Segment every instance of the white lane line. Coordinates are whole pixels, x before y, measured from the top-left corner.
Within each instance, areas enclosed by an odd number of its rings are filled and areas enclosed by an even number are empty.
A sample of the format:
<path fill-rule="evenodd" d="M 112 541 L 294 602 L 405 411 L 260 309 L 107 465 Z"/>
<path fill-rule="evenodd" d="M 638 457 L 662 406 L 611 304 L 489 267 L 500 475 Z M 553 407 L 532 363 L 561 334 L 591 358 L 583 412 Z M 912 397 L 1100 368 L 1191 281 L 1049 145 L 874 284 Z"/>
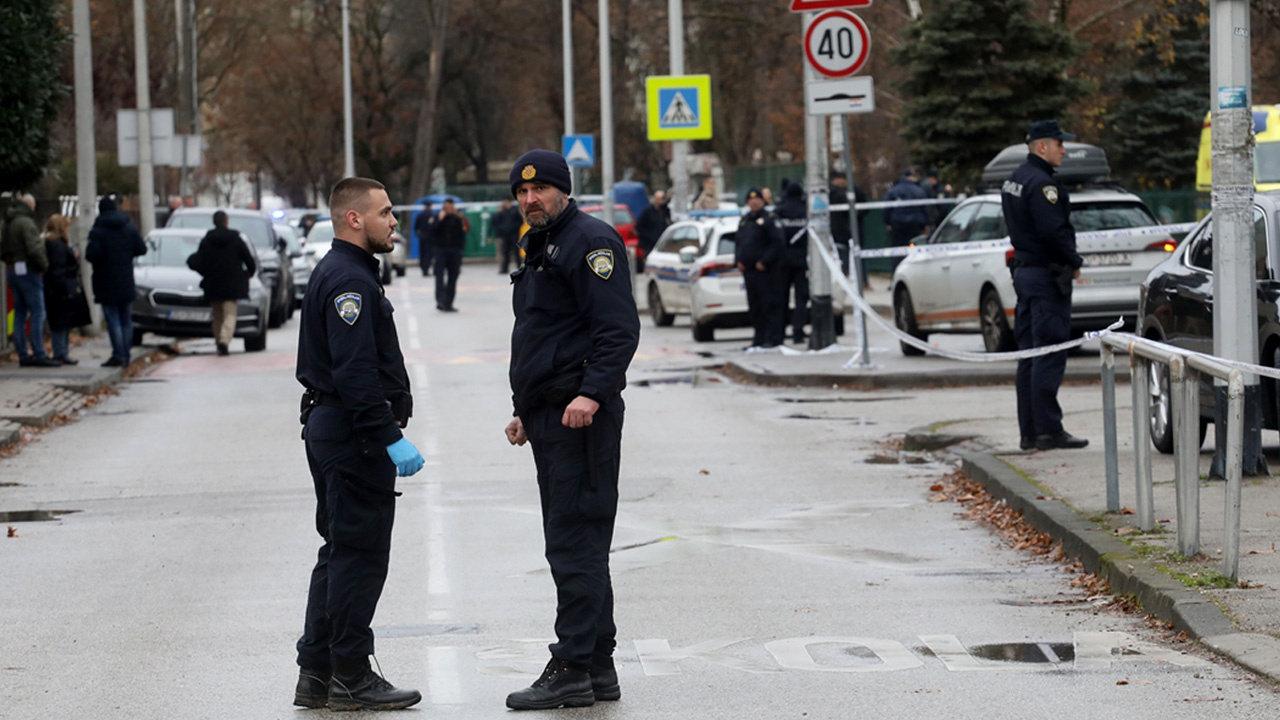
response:
<path fill-rule="evenodd" d="M 427 545 L 428 566 L 427 571 L 427 593 L 428 619 L 435 621 L 449 621 L 452 615 L 449 596 L 451 590 L 446 549 L 446 535 L 444 531 L 444 513 L 442 507 L 442 485 L 439 481 L 429 480 L 427 487 L 427 524 L 428 528 Z"/>

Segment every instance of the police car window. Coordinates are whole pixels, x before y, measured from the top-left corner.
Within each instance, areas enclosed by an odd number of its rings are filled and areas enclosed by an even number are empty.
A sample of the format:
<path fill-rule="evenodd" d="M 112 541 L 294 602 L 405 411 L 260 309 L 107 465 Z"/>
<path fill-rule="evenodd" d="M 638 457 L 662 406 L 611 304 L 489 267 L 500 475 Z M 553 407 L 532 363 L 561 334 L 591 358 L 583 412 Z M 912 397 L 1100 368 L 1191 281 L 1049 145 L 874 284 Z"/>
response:
<path fill-rule="evenodd" d="M 1077 232 L 1084 232 L 1123 228 L 1148 226 L 1159 224 L 1146 207 L 1139 202 L 1083 202 L 1078 204 L 1073 201 L 1070 216 L 1071 222 Z"/>
<path fill-rule="evenodd" d="M 1275 183 L 1280 182 L 1280 143 L 1268 142 L 1259 142 L 1254 146 L 1255 175 L 1257 183 Z"/>
<path fill-rule="evenodd" d="M 968 227 L 981 205 L 991 205 L 1000 207 L 994 203 L 987 203 L 977 202 L 959 208 L 944 220 L 937 231 L 930 240 L 931 244 L 939 244 L 963 241 L 967 232 Z"/>
<path fill-rule="evenodd" d="M 716 255 L 734 255 L 736 248 L 736 243 L 735 241 L 736 233 L 732 232 L 726 232 L 720 236 L 715 252 Z"/>
<path fill-rule="evenodd" d="M 1007 234 L 1004 222 L 1002 205 L 995 203 L 981 203 L 978 212 L 970 224 L 967 235 L 967 241 L 973 242 L 998 239 L 1002 238 Z"/>
<path fill-rule="evenodd" d="M 689 247 L 700 249 L 701 244 L 700 237 L 697 227 L 693 225 L 681 225 L 672 228 L 667 236 L 662 239 L 654 251 L 659 252 L 679 253 L 682 248 Z"/>
<path fill-rule="evenodd" d="M 1212 272 L 1212 222 L 1207 222 L 1202 228 L 1200 233 L 1191 239 L 1191 243 L 1187 252 L 1187 261 L 1190 266 Z"/>

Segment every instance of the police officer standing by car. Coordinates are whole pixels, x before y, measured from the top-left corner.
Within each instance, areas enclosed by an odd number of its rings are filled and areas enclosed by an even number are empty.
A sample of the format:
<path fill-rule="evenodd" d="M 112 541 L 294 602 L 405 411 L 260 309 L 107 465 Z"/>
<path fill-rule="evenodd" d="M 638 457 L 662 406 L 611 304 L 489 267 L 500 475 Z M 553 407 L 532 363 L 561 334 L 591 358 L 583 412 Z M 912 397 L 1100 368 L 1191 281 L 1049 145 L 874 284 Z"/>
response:
<path fill-rule="evenodd" d="M 747 296 L 748 310 L 754 331 L 751 348 L 771 348 L 783 344 L 786 304 L 785 296 L 786 290 L 782 285 L 781 260 L 785 240 L 772 215 L 765 211 L 763 196 L 758 188 L 751 188 L 747 194 L 748 213 L 742 217 L 736 234 L 735 263 L 743 275 Z"/>
<path fill-rule="evenodd" d="M 370 179 L 351 177 L 337 182 L 328 198 L 335 236 L 331 251 L 316 265 L 307 288 L 299 334 L 296 378 L 306 388 L 302 402 L 303 439 L 317 497 L 316 529 L 324 540 L 312 573 L 303 634 L 297 643 L 299 674 L 294 705 L 342 710 L 405 708 L 422 700 L 419 691 L 397 688 L 371 670 L 368 659 L 374 652 L 374 637 L 370 625 L 387 576 L 396 493 L 396 477 L 413 475 L 424 466 L 424 459 L 402 432 L 412 414 L 412 397 L 389 301 L 383 295 L 375 253 L 390 252 L 396 220 L 384 185 Z"/>
<path fill-rule="evenodd" d="M 779 294 L 785 330 L 786 311 L 790 295 L 794 289 L 794 304 L 791 316 L 792 337 L 795 343 L 803 343 L 808 339 L 804 329 L 808 321 L 808 306 L 810 299 L 810 292 L 808 276 L 808 234 L 802 231 L 807 225 L 808 212 L 803 186 L 783 180 L 782 199 L 775 207 L 774 214 L 784 237 L 784 249 L 781 262 Z"/>
<path fill-rule="evenodd" d="M 619 700 L 620 691 L 612 657 L 616 642 L 609 555 L 617 507 L 626 371 L 637 348 L 640 328 L 624 244 L 613 227 L 580 211 L 570 196 L 572 180 L 564 157 L 547 150 L 530 150 L 517 160 L 510 174 L 511 189 L 529 229 L 521 242 L 526 262 L 512 275 L 514 322 L 509 373 L 515 414 L 504 431 L 511 445 L 532 444 L 541 504 L 545 552 L 557 590 L 556 641 L 550 645 L 551 659 L 531 687 L 509 694 L 505 704 L 514 710 L 588 706 L 599 700 Z"/>
<path fill-rule="evenodd" d="M 1070 203 L 1067 190 L 1052 178 L 1065 156 L 1064 141 L 1074 139 L 1075 135 L 1062 131 L 1055 120 L 1032 122 L 1027 135 L 1028 157 L 1002 185 L 1002 206 L 1014 251 L 1010 263 L 1016 295 L 1015 336 L 1021 351 L 1068 341 L 1070 334 L 1072 280 L 1078 279 L 1083 261 L 1076 249 L 1075 230 L 1070 220 Z M 1056 397 L 1064 375 L 1067 354 L 1065 350 L 1018 361 L 1016 376 L 1017 407 L 1022 449 L 1084 448 L 1089 441 L 1070 435 L 1062 426 L 1063 413 Z"/>

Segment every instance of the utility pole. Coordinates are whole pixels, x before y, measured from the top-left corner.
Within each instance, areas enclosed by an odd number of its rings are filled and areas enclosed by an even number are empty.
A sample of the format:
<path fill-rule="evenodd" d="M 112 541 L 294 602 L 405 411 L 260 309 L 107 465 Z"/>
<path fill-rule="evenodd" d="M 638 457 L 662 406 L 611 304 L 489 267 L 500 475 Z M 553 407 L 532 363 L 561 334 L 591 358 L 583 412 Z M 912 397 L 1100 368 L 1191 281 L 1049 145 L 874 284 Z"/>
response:
<path fill-rule="evenodd" d="M 341 9 L 342 34 L 343 90 L 344 146 L 344 177 L 354 177 L 355 173 L 353 144 L 352 93 L 350 43 L 349 0 L 342 0 Z"/>
<path fill-rule="evenodd" d="M 562 54 L 564 101 L 564 135 L 574 135 L 574 101 L 572 11 L 571 0 L 562 0 Z M 579 173 L 577 168 L 570 166 L 571 189 L 576 193 L 579 189 Z"/>
<path fill-rule="evenodd" d="M 91 269 L 84 252 L 97 207 L 96 149 L 95 145 L 91 32 L 89 0 L 73 0 L 74 59 L 73 64 L 78 206 L 72 236 L 79 253 L 81 282 L 90 309 L 92 325 L 89 333 L 96 335 L 102 321 L 101 307 L 94 302 L 91 280 Z"/>
<path fill-rule="evenodd" d="M 830 214 L 828 197 L 826 123 L 823 116 L 805 113 L 806 176 L 805 187 L 808 198 L 808 220 L 810 231 L 808 260 L 811 291 L 811 332 L 808 347 L 813 350 L 823 349 L 836 343 L 834 325 L 831 276 L 814 243 L 821 243 L 834 253 L 830 231 Z M 807 12 L 803 14 L 802 33 L 816 17 L 816 13 Z M 817 72 L 806 62 L 805 77 L 808 82 L 817 79 Z"/>
<path fill-rule="evenodd" d="M 600 74 L 602 187 L 603 203 L 603 221 L 609 225 L 613 226 L 614 131 L 613 122 L 611 72 L 611 37 L 609 19 L 609 0 L 599 0 L 599 40 Z"/>
<path fill-rule="evenodd" d="M 1253 233 L 1254 169 L 1251 100 L 1250 18 L 1248 0 L 1210 0 L 1212 147 L 1212 205 L 1214 309 L 1214 353 L 1222 358 L 1258 364 L 1257 311 Z M 1258 375 L 1245 375 L 1245 401 L 1243 475 L 1267 474 L 1266 463 L 1261 451 L 1261 399 Z M 1227 386 L 1222 380 L 1215 380 L 1215 451 L 1210 475 L 1225 477 Z"/>
<path fill-rule="evenodd" d="M 140 212 L 139 228 L 144 237 L 154 228 L 155 222 L 155 199 L 150 120 L 149 68 L 146 21 L 146 0 L 134 0 L 135 70 L 136 80 L 138 140 L 138 164 Z"/>
<path fill-rule="evenodd" d="M 672 152 L 669 170 L 671 186 L 671 198 L 672 212 L 675 217 L 686 217 L 689 211 L 689 195 L 687 161 L 689 142 L 682 140 L 674 140 L 671 147 Z M 679 76 L 685 74 L 684 59 L 684 28 L 682 4 L 684 0 L 668 0 L 669 22 L 669 53 L 670 75 Z"/>
<path fill-rule="evenodd" d="M 850 230 L 849 256 L 849 277 L 860 298 L 863 294 L 863 282 L 861 262 L 858 256 L 861 250 L 861 241 L 856 214 L 856 202 L 855 175 L 851 157 L 849 125 L 847 116 L 838 116 L 842 141 L 841 148 L 841 159 L 844 169 L 847 186 L 848 221 Z M 856 312 L 860 348 L 859 359 L 859 366 L 863 368 L 871 367 L 869 343 L 866 326 L 865 313 Z"/>

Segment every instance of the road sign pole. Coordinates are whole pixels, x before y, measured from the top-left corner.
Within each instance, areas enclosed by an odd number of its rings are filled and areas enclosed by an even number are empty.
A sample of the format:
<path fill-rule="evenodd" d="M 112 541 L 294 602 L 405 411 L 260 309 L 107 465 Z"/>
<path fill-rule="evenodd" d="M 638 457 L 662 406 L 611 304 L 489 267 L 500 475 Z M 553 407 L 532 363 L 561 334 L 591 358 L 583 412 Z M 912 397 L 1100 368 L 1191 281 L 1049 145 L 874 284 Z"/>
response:
<path fill-rule="evenodd" d="M 669 171 L 671 186 L 671 201 L 673 216 L 678 217 L 686 217 L 689 210 L 689 189 L 687 162 L 688 141 L 678 140 L 672 142 L 672 156 Z M 670 75 L 675 76 L 684 75 L 684 30 L 682 0 L 668 0 L 669 20 L 669 39 Z"/>
<path fill-rule="evenodd" d="M 601 124 L 601 164 L 603 207 L 603 220 L 611 226 L 613 225 L 614 135 L 611 80 L 611 44 L 609 14 L 609 0 L 599 0 L 599 33 Z"/>
<path fill-rule="evenodd" d="M 859 229 L 856 216 L 856 197 L 854 168 L 851 159 L 851 142 L 847 116 L 838 116 L 842 141 L 841 152 L 841 159 L 844 169 L 847 186 L 848 219 L 850 231 L 849 264 L 849 276 L 858 295 L 862 297 L 864 280 L 859 255 L 861 249 Z M 865 314 L 857 309 L 856 314 L 860 347 L 859 366 L 863 368 L 871 367 L 870 353 Z"/>
<path fill-rule="evenodd" d="M 81 281 L 90 310 L 92 323 L 88 334 L 97 337 L 102 320 L 101 306 L 94 302 L 91 279 L 91 266 L 85 257 L 87 238 L 97 211 L 96 143 L 94 133 L 93 72 L 90 7 L 89 0 L 73 0 L 74 61 L 73 65 L 76 145 L 76 167 L 78 201 L 73 236 L 79 252 Z"/>
<path fill-rule="evenodd" d="M 808 223 L 812 232 L 809 238 L 809 272 L 811 291 L 811 331 L 809 339 L 809 349 L 823 349 L 835 343 L 831 276 L 814 243 L 820 243 L 831 249 L 827 173 L 826 122 L 822 116 L 805 113 L 806 170 L 805 183 L 808 198 Z M 810 80 L 815 79 L 816 71 L 806 62 L 805 77 Z M 803 25 L 807 27 L 817 15 L 813 13 L 805 13 Z"/>
<path fill-rule="evenodd" d="M 1214 295 L 1214 353 L 1220 357 L 1251 363 L 1272 363 L 1272 358 L 1258 358 L 1257 331 L 1257 309 L 1253 231 L 1254 169 L 1251 102 L 1250 17 L 1248 0 L 1213 0 L 1210 4 L 1211 18 L 1212 199 Z M 1266 474 L 1266 464 L 1260 448 L 1261 402 L 1257 375 L 1245 375 L 1245 428 L 1243 465 L 1244 475 Z M 1227 388 L 1221 380 L 1215 380 L 1215 451 L 1211 474 L 1225 477 L 1226 422 Z"/>
<path fill-rule="evenodd" d="M 149 60 L 147 53 L 146 7 L 145 0 L 134 0 L 135 67 L 137 102 L 139 201 L 139 228 L 144 236 L 155 227 L 154 169 L 152 161 Z"/>
<path fill-rule="evenodd" d="M 562 0 L 562 54 L 564 101 L 564 132 L 565 136 L 574 134 L 574 93 L 572 35 L 572 13 L 571 0 Z M 572 189 L 575 193 L 579 190 L 580 174 L 576 167 L 570 167 Z"/>

